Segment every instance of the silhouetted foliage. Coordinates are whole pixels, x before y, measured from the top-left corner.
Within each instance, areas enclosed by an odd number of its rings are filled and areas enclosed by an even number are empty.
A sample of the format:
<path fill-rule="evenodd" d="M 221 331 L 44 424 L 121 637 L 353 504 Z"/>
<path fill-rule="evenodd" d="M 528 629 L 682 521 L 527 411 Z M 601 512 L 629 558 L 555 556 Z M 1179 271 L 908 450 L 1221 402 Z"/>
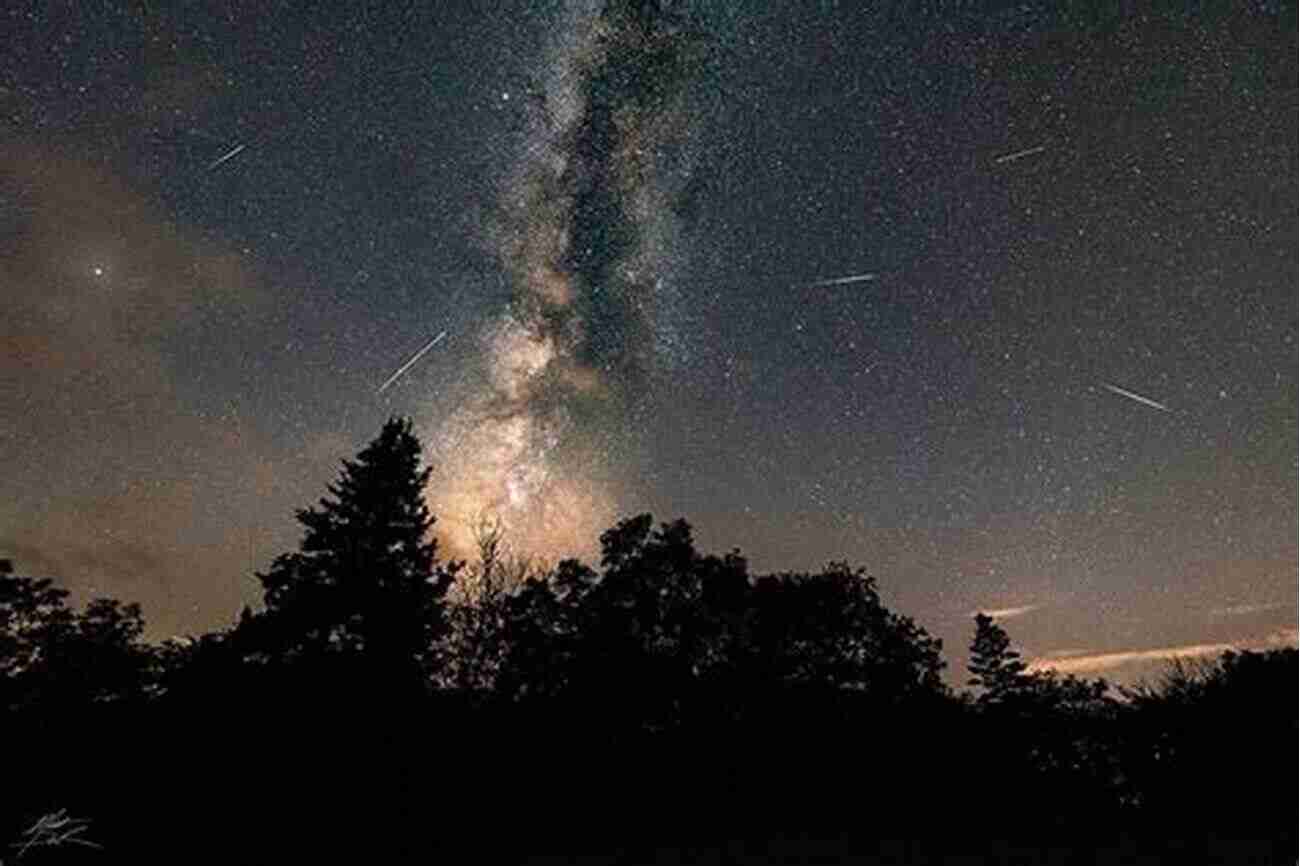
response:
<path fill-rule="evenodd" d="M 1299 735 L 1296 650 L 1227 653 L 1214 663 L 1175 662 L 1160 681 L 1112 693 L 1107 683 L 1029 668 L 992 617 L 977 615 L 968 668 L 973 692 L 955 693 L 943 683 L 942 645 L 911 619 L 888 609 L 872 575 L 841 561 L 816 571 L 754 576 L 741 553 L 701 554 L 686 520 L 656 524 L 650 515 L 630 516 L 602 534 L 598 569 L 571 558 L 547 569 L 510 555 L 499 522 L 482 521 L 478 563 L 439 565 L 422 494 L 427 478 L 409 422 L 393 420 L 342 472 L 318 507 L 297 512 L 306 532 L 298 551 L 277 557 L 261 579 L 266 610 L 244 610 L 228 628 L 147 647 L 139 607 L 101 598 L 77 613 L 52 581 L 21 577 L 0 559 L 0 709 L 7 724 L 6 784 L 24 795 L 24 810 L 0 815 L 0 832 L 13 839 L 37 817 L 61 810 L 93 820 L 96 840 L 113 859 L 170 862 L 190 839 L 203 838 L 214 861 L 430 862 L 437 847 L 457 858 L 501 859 L 530 850 L 592 844 L 595 833 L 620 846 L 788 832 L 924 839 L 923 860 L 970 854 L 940 841 L 1040 837 L 1091 851 L 1099 827 L 1122 837 L 1112 853 L 1085 860 L 1131 862 L 1157 844 L 1175 860 L 1212 860 L 1216 839 L 1263 862 L 1295 860 L 1294 790 L 1259 781 L 1274 765 L 1289 773 Z M 274 840 L 250 852 L 227 828 L 247 814 L 275 821 Z M 210 780 L 234 778 L 243 786 L 228 802 L 206 790 Z M 941 795 L 961 805 L 936 817 Z"/>
<path fill-rule="evenodd" d="M 478 552 L 478 561 L 458 571 L 449 596 L 453 596 L 448 608 L 448 629 L 446 645 L 447 664 L 443 672 L 443 682 L 465 693 L 484 698 L 490 696 L 495 686 L 505 652 L 504 639 L 507 594 L 523 585 L 531 577 L 545 572 L 528 558 L 512 555 L 507 545 L 505 528 L 499 518 L 485 513 L 480 515 L 473 529 Z"/>
<path fill-rule="evenodd" d="M 0 705 L 13 709 L 39 704 L 46 709 L 92 702 L 143 699 L 149 689 L 150 651 L 140 640 L 144 627 L 140 606 L 106 598 L 94 599 L 79 613 L 65 607 L 69 592 L 53 586 L 51 579 L 36 579 L 15 575 L 11 561 L 0 559 Z"/>
<path fill-rule="evenodd" d="M 889 701 L 942 690 L 941 642 L 925 633 L 910 618 L 893 613 L 882 605 L 874 578 L 843 563 L 833 563 L 820 574 L 785 574 L 760 579 L 755 586 L 753 639 L 763 679 L 782 683 L 856 690 Z"/>
<path fill-rule="evenodd" d="M 1226 651 L 1215 662 L 1174 660 L 1156 684 L 1144 683 L 1125 691 L 1128 700 L 1122 765 L 1146 814 L 1168 823 L 1191 820 L 1221 824 L 1264 825 L 1291 819 L 1296 810 L 1295 789 L 1289 776 L 1296 764 L 1300 722 L 1296 709 L 1296 686 L 1300 672 L 1296 648 L 1264 651 Z M 1287 775 L 1275 785 L 1267 781 L 1274 766 Z"/>
<path fill-rule="evenodd" d="M 0 682 L 3 686 L 3 707 L 23 706 L 31 698 L 29 684 L 40 674 L 45 658 L 45 649 L 74 628 L 74 616 L 65 606 L 68 591 L 53 587 L 51 579 L 36 579 L 15 575 L 11 560 L 0 560 L 0 634 Z"/>
<path fill-rule="evenodd" d="M 1109 686 L 1104 680 L 1088 681 L 1049 670 L 1029 670 L 1004 629 L 989 616 L 977 613 L 967 668 L 971 675 L 967 684 L 980 690 L 971 705 L 979 714 L 968 723 L 985 749 L 981 757 L 995 766 L 1004 791 L 994 801 L 1022 796 L 1025 790 L 1042 789 L 1055 791 L 1047 818 L 1058 823 L 1081 811 L 1103 812 L 1119 805 L 1118 789 L 1121 779 L 1114 760 L 1113 725 L 1116 703 L 1108 696 Z"/>
<path fill-rule="evenodd" d="M 979 701 L 986 704 L 1001 702 L 1024 687 L 1026 666 L 1020 658 L 1020 654 L 1011 647 L 1009 636 L 990 616 L 980 613 L 975 616 L 976 632 L 970 648 L 968 667 L 971 676 L 966 684 L 980 688 Z"/>
<path fill-rule="evenodd" d="M 575 561 L 564 561 L 547 577 L 529 580 L 507 600 L 498 693 L 509 702 L 548 700 L 580 704 L 607 731 L 661 731 L 768 716 L 758 705 L 793 691 L 851 692 L 881 703 L 942 693 L 940 645 L 909 619 L 890 612 L 881 603 L 872 577 L 838 563 L 819 574 L 788 574 L 751 580 L 745 560 L 736 550 L 720 557 L 697 552 L 688 523 L 680 520 L 655 527 L 649 514 L 622 521 L 602 536 L 601 574 Z"/>
<path fill-rule="evenodd" d="M 279 661 L 324 666 L 334 678 L 351 668 L 363 682 L 407 690 L 427 681 L 437 662 L 434 649 L 444 630 L 443 597 L 458 567 L 437 564 L 436 543 L 430 533 L 434 522 L 422 495 L 431 470 L 420 466 L 420 444 L 411 432 L 409 420 L 390 419 L 378 438 L 358 454 L 355 461 L 344 460 L 340 479 L 327 488 L 332 496 L 296 514 L 306 531 L 298 552 L 278 556 L 267 573 L 257 575 L 264 589 L 266 611 L 243 627 L 252 644 Z"/>

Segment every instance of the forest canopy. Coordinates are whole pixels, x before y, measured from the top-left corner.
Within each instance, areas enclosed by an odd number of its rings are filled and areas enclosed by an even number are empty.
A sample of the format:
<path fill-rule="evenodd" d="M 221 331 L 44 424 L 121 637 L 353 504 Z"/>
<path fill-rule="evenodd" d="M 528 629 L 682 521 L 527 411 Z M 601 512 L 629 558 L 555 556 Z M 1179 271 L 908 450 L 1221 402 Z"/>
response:
<path fill-rule="evenodd" d="M 479 827 L 496 821 L 527 829 L 528 839 L 572 839 L 575 810 L 611 833 L 730 834 L 759 821 L 790 828 L 860 826 L 865 813 L 890 822 L 894 833 L 923 833 L 940 790 L 978 790 L 942 821 L 974 834 L 1077 833 L 1101 825 L 1174 836 L 1192 825 L 1294 847 L 1295 791 L 1258 785 L 1260 767 L 1295 766 L 1297 651 L 1227 652 L 1214 662 L 1172 665 L 1161 680 L 1131 688 L 1028 669 L 1005 630 L 988 615 L 974 617 L 966 691 L 946 685 L 941 641 L 882 602 L 877 581 L 865 569 L 834 561 L 817 571 L 754 575 L 738 549 L 719 555 L 698 551 L 689 522 L 630 516 L 601 534 L 598 565 L 570 559 L 545 568 L 508 554 L 500 523 L 481 523 L 477 562 L 441 561 L 425 496 L 429 475 L 409 421 L 394 418 L 340 473 L 317 505 L 297 511 L 303 540 L 258 574 L 264 601 L 225 629 L 156 645 L 144 642 L 140 606 L 103 598 L 75 611 L 52 579 L 23 576 L 10 561 L 0 561 L 0 705 L 14 750 L 12 777 L 23 809 L 5 816 L 9 839 L 70 796 L 93 817 L 107 849 L 140 852 L 141 812 L 166 816 L 172 834 L 204 832 L 222 811 L 160 802 L 160 790 L 203 790 L 236 768 L 243 806 L 283 815 L 282 845 L 312 825 L 314 845 L 378 845 L 365 831 L 394 816 L 439 815 L 434 836 L 402 851 L 480 844 Z"/>

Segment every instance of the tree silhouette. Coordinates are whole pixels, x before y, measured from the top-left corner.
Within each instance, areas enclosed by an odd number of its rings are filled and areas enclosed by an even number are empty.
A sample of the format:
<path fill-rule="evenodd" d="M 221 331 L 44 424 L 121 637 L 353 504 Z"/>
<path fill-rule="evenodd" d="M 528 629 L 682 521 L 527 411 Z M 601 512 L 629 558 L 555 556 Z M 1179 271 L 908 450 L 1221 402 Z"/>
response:
<path fill-rule="evenodd" d="M 52 646 L 50 663 L 58 668 L 55 677 L 64 692 L 75 696 L 78 700 L 109 701 L 140 699 L 147 695 L 151 651 L 140 641 L 145 625 L 138 603 L 123 604 L 112 598 L 96 598 L 75 619 L 76 629 Z"/>
<path fill-rule="evenodd" d="M 838 563 L 819 574 L 785 574 L 752 581 L 738 550 L 720 557 L 696 551 L 688 522 L 680 520 L 655 527 L 650 514 L 622 520 L 602 536 L 602 574 L 574 561 L 565 562 L 545 580 L 531 580 L 508 600 L 506 655 L 498 685 L 511 698 L 569 695 L 594 702 L 610 726 L 649 731 L 668 730 L 708 719 L 710 725 L 763 714 L 754 702 L 760 698 L 777 708 L 790 688 L 845 692 L 884 702 L 943 693 L 941 645 L 913 623 L 883 607 L 871 576 Z"/>
<path fill-rule="evenodd" d="M 444 681 L 468 696 L 472 694 L 477 700 L 486 697 L 494 687 L 505 652 L 505 622 L 508 593 L 519 590 L 531 576 L 544 576 L 545 569 L 528 558 L 513 555 L 507 542 L 505 526 L 499 517 L 483 512 L 472 527 L 479 560 L 459 571 L 449 593 L 451 603 L 448 610 L 447 664 L 443 677 Z"/>
<path fill-rule="evenodd" d="M 1023 797 L 1028 790 L 1045 789 L 1056 791 L 1051 801 L 1023 801 L 1023 807 L 1055 823 L 1067 822 L 1075 814 L 1119 806 L 1123 776 L 1117 765 L 1114 723 L 1117 705 L 1108 695 L 1109 684 L 1103 679 L 1090 681 L 1048 670 L 1029 671 L 1004 630 L 990 616 L 978 614 L 967 668 L 971 675 L 967 684 L 981 688 L 975 704 L 979 716 L 969 720 L 970 729 L 979 731 L 985 759 L 996 763 L 1004 797 Z"/>
<path fill-rule="evenodd" d="M 75 630 L 74 616 L 66 607 L 67 591 L 53 586 L 51 579 L 37 579 L 16 575 L 11 560 L 3 559 L 0 563 L 0 691 L 0 706 L 6 709 L 18 709 L 38 697 L 37 681 L 45 680 L 50 648 Z"/>
<path fill-rule="evenodd" d="M 672 728 L 684 721 L 684 714 L 693 710 L 724 660 L 722 650 L 727 624 L 707 602 L 723 594 L 722 586 L 747 586 L 746 562 L 735 551 L 722 558 L 697 552 L 689 523 L 681 518 L 654 528 L 652 515 L 644 514 L 624 520 L 601 535 L 603 571 L 599 581 L 581 596 L 575 628 L 579 637 L 578 659 L 583 689 L 594 692 L 612 689 L 623 696 L 619 710 L 639 714 L 638 724 L 649 731 Z"/>
<path fill-rule="evenodd" d="M 0 560 L 0 706 L 12 710 L 40 704 L 48 707 L 82 703 L 143 698 L 148 692 L 151 652 L 140 640 L 144 625 L 139 604 L 124 605 L 112 598 L 96 598 L 80 614 L 66 607 L 68 591 L 54 586 L 51 579 L 37 579 L 16 575 L 10 560 Z"/>
<path fill-rule="evenodd" d="M 1294 860 L 1294 793 L 1258 783 L 1262 767 L 1288 767 L 1300 729 L 1293 708 L 1298 651 L 1228 652 L 1216 662 L 1175 662 L 1163 680 L 1109 697 L 1107 683 L 1028 669 L 1006 632 L 989 616 L 977 615 L 968 668 L 979 699 L 943 686 L 941 645 L 909 618 L 888 610 L 867 571 L 834 561 L 818 572 L 752 576 L 738 550 L 719 557 L 698 552 L 687 521 L 656 524 L 649 514 L 623 520 L 602 535 L 599 571 L 571 558 L 548 570 L 503 567 L 501 526 L 485 522 L 460 624 L 444 606 L 460 565 L 439 566 L 422 495 L 427 476 L 409 422 L 394 420 L 343 471 L 319 506 L 297 513 L 306 530 L 298 552 L 278 556 L 262 580 L 267 606 L 225 630 L 144 647 L 139 606 L 98 598 L 78 614 L 51 581 L 16 576 L 11 563 L 0 559 L 0 727 L 7 730 L 6 782 L 26 798 L 28 815 L 57 808 L 75 787 L 74 813 L 93 817 L 108 851 L 138 845 L 140 804 L 175 837 L 156 840 L 161 863 L 185 840 L 211 832 L 212 800 L 169 794 L 238 767 L 248 808 L 279 820 L 283 858 L 336 859 L 348 841 L 359 847 L 349 858 L 409 862 L 423 815 L 440 815 L 438 843 L 499 855 L 480 823 L 498 823 L 502 792 L 529 806 L 508 817 L 519 845 L 577 844 L 562 834 L 597 827 L 621 844 L 638 833 L 696 832 L 718 838 L 754 827 L 841 832 L 866 816 L 891 835 L 935 839 L 931 803 L 937 786 L 975 786 L 945 821 L 958 839 L 1025 831 L 1066 838 L 1085 850 L 1098 825 L 1157 838 L 1197 832 L 1261 841 L 1259 862 Z M 285 688 L 302 680 L 320 686 L 300 717 L 279 714 L 307 695 Z M 110 747 L 71 750 L 88 729 Z M 0 837 L 21 831 L 13 815 L 0 815 Z M 410 701 L 377 709 L 375 699 L 403 692 Z M 1213 859 L 1180 842 L 1175 859 Z M 448 650 L 466 657 L 435 672 Z"/>
<path fill-rule="evenodd" d="M 1296 792 L 1289 784 L 1260 785 L 1260 776 L 1270 767 L 1293 767 L 1300 724 L 1297 720 L 1295 699 L 1300 653 L 1290 648 L 1264 651 L 1227 651 L 1214 661 L 1172 660 L 1156 684 L 1143 683 L 1122 692 L 1130 700 L 1120 721 L 1124 732 L 1122 766 L 1146 815 L 1172 826 L 1192 819 L 1210 826 L 1231 827 L 1241 835 L 1258 836 L 1266 827 L 1295 826 Z M 1210 791 L 1232 792 L 1230 797 L 1207 797 Z"/>
<path fill-rule="evenodd" d="M 507 702 L 527 702 L 532 706 L 542 699 L 554 700 L 568 695 L 577 675 L 582 649 L 582 624 L 588 613 L 588 597 L 598 578 L 595 571 L 573 558 L 560 562 L 549 574 L 531 576 L 506 600 L 503 613 L 503 655 L 495 688 Z"/>
<path fill-rule="evenodd" d="M 975 617 L 976 632 L 970 648 L 970 654 L 967 666 L 971 676 L 967 684 L 982 689 L 978 699 L 982 705 L 1005 703 L 1012 696 L 1023 691 L 1027 684 L 1026 667 L 1018 652 L 1011 648 L 1010 638 L 992 617 L 979 612 Z"/>
<path fill-rule="evenodd" d="M 438 565 L 435 541 L 429 532 L 435 523 L 422 496 L 431 470 L 420 466 L 421 448 L 408 420 L 394 418 L 386 423 L 380 435 L 351 461 L 345 459 L 339 480 L 327 487 L 332 498 L 321 498 L 319 506 L 298 511 L 297 518 L 306 530 L 298 552 L 277 556 L 268 572 L 257 575 L 263 586 L 266 610 L 259 622 L 245 623 L 245 632 L 259 635 L 261 645 L 282 660 L 340 659 L 374 687 L 411 688 L 425 683 L 437 662 L 435 645 L 444 631 L 443 598 L 460 564 Z"/>
<path fill-rule="evenodd" d="M 789 573 L 759 579 L 754 587 L 754 603 L 757 615 L 753 637 L 767 679 L 774 682 L 853 691 L 886 701 L 941 691 L 942 645 L 907 617 L 893 613 L 882 604 L 875 581 L 865 570 L 834 562 L 817 574 Z"/>

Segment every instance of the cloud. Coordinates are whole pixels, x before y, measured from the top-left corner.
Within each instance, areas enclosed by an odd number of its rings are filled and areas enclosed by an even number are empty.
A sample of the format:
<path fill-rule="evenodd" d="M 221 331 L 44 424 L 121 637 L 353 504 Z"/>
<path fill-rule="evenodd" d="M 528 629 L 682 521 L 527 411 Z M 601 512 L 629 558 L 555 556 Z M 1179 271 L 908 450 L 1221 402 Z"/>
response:
<path fill-rule="evenodd" d="M 1009 619 L 1023 615 L 1043 607 L 1043 604 L 1033 604 L 1003 608 L 975 610 L 971 612 L 971 616 L 982 613 L 995 619 Z"/>
<path fill-rule="evenodd" d="M 1209 612 L 1212 617 L 1235 616 L 1278 609 L 1287 606 L 1287 602 L 1273 602 L 1269 603 L 1252 603 L 1228 606 L 1214 609 Z"/>
<path fill-rule="evenodd" d="M 1062 658 L 1049 655 L 1034 659 L 1028 666 L 1031 671 L 1051 669 L 1063 674 L 1077 674 L 1094 673 L 1112 669 L 1137 662 L 1216 655 L 1236 647 L 1233 643 L 1209 643 L 1147 650 L 1136 650 L 1087 655 L 1071 656 Z"/>
<path fill-rule="evenodd" d="M 1061 659 L 1087 655 L 1090 654 L 1088 650 L 1080 648 L 1068 648 L 1064 649 L 1059 649 L 1044 653 L 1041 658 L 1046 659 Z"/>
<path fill-rule="evenodd" d="M 166 339 L 211 323 L 213 314 L 250 311 L 267 298 L 258 279 L 243 258 L 191 235 L 158 208 L 143 191 L 134 189 L 102 165 L 40 145 L 11 141 L 0 147 L 0 197 L 10 204 L 0 216 L 0 287 L 7 307 L 0 323 L 0 385 L 28 413 L 45 409 L 81 415 L 84 421 L 138 400 L 170 397 L 172 378 L 162 355 Z"/>
<path fill-rule="evenodd" d="M 276 487 L 278 455 L 265 438 L 231 417 L 203 411 L 195 392 L 209 399 L 218 391 L 207 381 L 202 390 L 177 360 L 177 346 L 194 347 L 211 333 L 262 310 L 272 298 L 251 262 L 181 223 L 158 203 L 150 190 L 138 188 L 113 171 L 110 163 L 76 155 L 73 148 L 9 139 L 0 148 L 0 256 L 0 390 L 7 408 L 0 420 L 0 451 L 6 455 L 6 472 L 0 479 L 0 555 L 12 555 L 21 571 L 55 578 L 77 598 L 100 593 L 143 603 L 149 623 L 175 624 L 182 606 L 227 611 L 241 591 L 230 575 L 248 562 L 248 532 L 228 540 L 229 526 L 245 527 L 258 503 L 252 493 Z"/>
<path fill-rule="evenodd" d="M 1300 645 L 1300 629 L 1294 628 L 1285 628 L 1278 631 L 1267 637 L 1264 642 L 1264 647 L 1273 648 L 1292 647 Z"/>
<path fill-rule="evenodd" d="M 1031 671 L 1053 670 L 1062 674 L 1090 674 L 1117 668 L 1135 663 L 1210 656 L 1217 656 L 1226 651 L 1232 650 L 1277 648 L 1297 645 L 1297 629 L 1284 629 L 1261 638 L 1227 643 L 1207 643 L 1158 648 L 1078 655 L 1072 650 L 1047 653 L 1032 660 L 1027 668 Z"/>

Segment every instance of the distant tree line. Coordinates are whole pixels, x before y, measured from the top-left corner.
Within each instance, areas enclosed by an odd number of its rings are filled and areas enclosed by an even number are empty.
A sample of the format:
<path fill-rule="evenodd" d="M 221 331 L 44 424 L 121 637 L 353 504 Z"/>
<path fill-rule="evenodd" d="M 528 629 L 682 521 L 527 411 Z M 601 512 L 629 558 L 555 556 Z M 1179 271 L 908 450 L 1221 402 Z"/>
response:
<path fill-rule="evenodd" d="M 92 820 L 99 848 L 77 849 L 76 856 L 257 861 L 279 857 L 388 862 L 426 858 L 433 851 L 474 851 L 484 856 L 591 845 L 594 838 L 646 843 L 740 837 L 775 829 L 920 839 L 944 852 L 974 840 L 1062 838 L 1107 860 L 1096 839 L 1127 833 L 1212 848 L 1218 839 L 1295 860 L 1297 651 L 1228 652 L 1212 663 L 1173 665 L 1159 682 L 1116 691 L 1105 682 L 1027 670 L 1002 627 L 984 614 L 975 618 L 966 691 L 946 686 L 940 640 L 882 603 L 874 577 L 843 562 L 815 572 L 754 576 L 738 550 L 720 556 L 698 552 L 686 521 L 656 524 L 648 514 L 623 520 L 602 535 L 599 569 L 572 559 L 544 568 L 507 556 L 499 523 L 481 522 L 477 563 L 440 562 L 424 495 L 429 474 L 408 421 L 394 419 L 343 470 L 317 505 L 298 512 L 303 542 L 259 573 L 264 605 L 222 630 L 155 645 L 144 643 L 140 606 L 103 598 L 76 612 L 51 580 L 24 577 L 0 559 L 0 732 L 11 811 L 0 816 L 0 831 L 12 840 L 35 816 L 63 808 Z"/>

